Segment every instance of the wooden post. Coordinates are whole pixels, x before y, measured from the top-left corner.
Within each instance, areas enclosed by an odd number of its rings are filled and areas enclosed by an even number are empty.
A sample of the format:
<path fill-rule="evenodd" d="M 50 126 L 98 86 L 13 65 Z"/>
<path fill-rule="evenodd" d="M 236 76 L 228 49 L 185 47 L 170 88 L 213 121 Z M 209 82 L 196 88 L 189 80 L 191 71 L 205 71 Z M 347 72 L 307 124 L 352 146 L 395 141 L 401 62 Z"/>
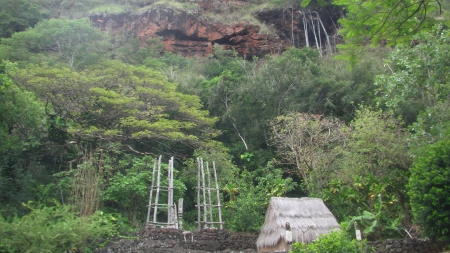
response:
<path fill-rule="evenodd" d="M 174 202 L 172 207 L 172 209 L 171 207 L 174 217 L 173 215 L 174 219 L 174 225 L 170 226 L 175 228 L 177 229 L 179 228 L 178 217 L 177 206 Z"/>
<path fill-rule="evenodd" d="M 182 230 L 183 230 L 183 198 L 180 198 L 178 201 L 178 214 L 179 220 L 178 218 L 179 229 Z"/>
<path fill-rule="evenodd" d="M 289 222 L 286 222 L 285 227 L 285 243 L 288 244 L 288 250 L 291 251 L 292 251 L 292 233 L 291 229 L 290 224 Z M 303 238 L 302 236 L 302 240 L 303 242 Z"/>
<path fill-rule="evenodd" d="M 214 176 L 216 189 L 217 197 L 218 207 L 219 219 L 220 225 L 220 229 L 223 229 L 222 217 L 221 206 L 220 199 L 220 195 L 218 183 L 217 178 L 217 174 L 215 166 L 215 162 L 213 160 L 213 164 Z"/>
<path fill-rule="evenodd" d="M 170 161 L 169 159 L 168 170 L 168 190 L 167 188 L 168 196 L 168 202 L 167 211 L 168 215 L 167 219 L 168 227 L 172 227 L 174 225 L 173 202 L 173 157 L 171 157 Z"/>
<path fill-rule="evenodd" d="M 211 186 L 210 177 L 211 177 L 209 168 L 209 164 L 210 163 L 206 162 L 207 173 L 208 181 L 208 192 L 209 204 L 209 208 L 210 222 L 214 222 L 213 221 L 212 207 L 211 190 Z M 215 226 L 213 225 L 215 224 L 211 223 L 209 227 L 211 228 Z"/>
<path fill-rule="evenodd" d="M 201 210 L 200 189 L 200 158 L 197 158 L 198 170 L 198 178 L 197 195 L 197 203 L 198 223 L 198 231 L 202 230 L 201 229 Z"/>
<path fill-rule="evenodd" d="M 152 199 L 154 183 L 155 172 L 156 166 L 156 158 L 154 161 L 154 164 L 152 172 L 152 178 L 150 190 L 149 197 L 148 210 L 146 222 L 146 228 L 148 227 L 149 223 L 150 215 L 151 211 Z"/>
<path fill-rule="evenodd" d="M 202 159 L 201 166 L 202 182 L 203 202 L 204 220 L 204 224 L 203 228 L 207 228 L 207 207 L 206 200 L 205 183 L 205 178 L 203 165 L 203 161 Z"/>
<path fill-rule="evenodd" d="M 355 220 L 354 225 L 356 237 L 357 240 L 360 241 L 362 240 L 362 236 L 361 232 L 358 227 L 358 224 Z"/>
<path fill-rule="evenodd" d="M 154 214 L 153 219 L 153 223 L 156 224 L 157 220 L 157 213 L 158 203 L 160 188 L 160 178 L 161 160 L 161 156 L 159 156 L 158 163 L 157 180 L 157 190 L 155 200 Z"/>

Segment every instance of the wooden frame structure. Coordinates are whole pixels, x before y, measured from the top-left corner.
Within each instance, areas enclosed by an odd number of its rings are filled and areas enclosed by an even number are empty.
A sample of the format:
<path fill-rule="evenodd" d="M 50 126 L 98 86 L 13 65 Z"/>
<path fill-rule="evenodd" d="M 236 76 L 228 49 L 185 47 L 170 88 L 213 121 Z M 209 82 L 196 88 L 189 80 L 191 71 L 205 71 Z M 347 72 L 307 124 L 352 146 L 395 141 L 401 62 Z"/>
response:
<path fill-rule="evenodd" d="M 150 189 L 149 198 L 147 218 L 146 223 L 146 227 L 150 226 L 155 227 L 167 227 L 178 228 L 177 216 L 176 212 L 177 208 L 173 200 L 173 164 L 174 158 L 172 157 L 170 158 L 168 166 L 168 184 L 165 186 L 161 185 L 161 156 L 159 156 L 158 163 L 155 158 L 152 174 L 152 181 Z M 157 218 L 158 212 L 158 208 L 167 210 L 167 222 L 158 222 Z M 167 197 L 168 199 L 167 204 L 160 204 L 159 202 L 160 192 L 167 192 Z M 150 222 L 151 212 L 153 208 L 153 218 Z M 155 183 L 155 173 L 157 173 L 156 182 L 156 186 Z M 155 198 L 153 201 L 153 194 L 155 191 Z"/>
<path fill-rule="evenodd" d="M 215 227 L 218 223 L 220 229 L 223 229 L 222 214 L 221 206 L 220 201 L 220 191 L 217 180 L 217 174 L 214 161 L 212 164 L 214 175 L 215 186 L 213 189 L 211 186 L 211 175 L 209 165 L 206 161 L 206 167 L 207 187 L 205 180 L 205 173 L 203 159 L 201 158 L 197 158 L 198 170 L 197 200 L 198 221 L 197 222 L 198 226 L 198 230 L 210 228 L 217 228 Z M 213 212 L 214 207 L 218 209 L 218 221 L 214 221 Z M 216 193 L 217 204 L 213 204 L 211 194 L 215 191 Z M 202 212 L 203 208 L 203 222 L 201 218 Z"/>

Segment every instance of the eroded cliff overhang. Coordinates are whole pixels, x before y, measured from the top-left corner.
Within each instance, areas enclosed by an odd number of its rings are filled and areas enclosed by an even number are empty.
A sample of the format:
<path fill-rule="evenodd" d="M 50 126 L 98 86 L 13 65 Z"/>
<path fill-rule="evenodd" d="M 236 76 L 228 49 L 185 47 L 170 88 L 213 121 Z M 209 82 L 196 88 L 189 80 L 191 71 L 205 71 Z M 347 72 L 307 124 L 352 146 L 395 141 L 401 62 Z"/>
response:
<path fill-rule="evenodd" d="M 213 48 L 214 44 L 219 44 L 225 49 L 229 49 L 233 48 L 241 55 L 246 55 L 250 57 L 278 53 L 282 51 L 290 45 L 290 41 L 285 39 L 280 38 L 280 36 L 260 33 L 260 29 L 258 26 L 242 23 L 238 23 L 233 25 L 213 24 L 200 20 L 197 16 L 178 10 L 171 9 L 166 7 L 156 7 L 140 14 L 97 15 L 91 17 L 92 23 L 103 31 L 107 31 L 114 35 L 125 32 L 130 35 L 138 37 L 143 43 L 152 38 L 161 38 L 166 50 L 186 56 L 206 56 L 213 53 Z"/>

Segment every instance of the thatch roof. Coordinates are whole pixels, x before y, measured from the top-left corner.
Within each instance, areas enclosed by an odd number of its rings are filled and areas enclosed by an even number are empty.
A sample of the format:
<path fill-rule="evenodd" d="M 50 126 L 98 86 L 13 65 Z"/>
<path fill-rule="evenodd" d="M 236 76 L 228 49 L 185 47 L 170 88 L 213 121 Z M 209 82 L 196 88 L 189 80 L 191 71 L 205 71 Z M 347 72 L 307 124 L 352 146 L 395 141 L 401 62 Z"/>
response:
<path fill-rule="evenodd" d="M 325 205 L 321 198 L 290 198 L 272 197 L 270 201 L 264 224 L 261 229 L 257 242 L 257 248 L 270 247 L 276 245 L 280 239 L 284 239 L 286 231 L 285 224 L 289 222 L 292 233 L 292 240 L 295 241 L 308 243 L 316 239 L 318 235 L 330 232 L 333 229 L 339 229 L 339 224 L 334 216 Z"/>

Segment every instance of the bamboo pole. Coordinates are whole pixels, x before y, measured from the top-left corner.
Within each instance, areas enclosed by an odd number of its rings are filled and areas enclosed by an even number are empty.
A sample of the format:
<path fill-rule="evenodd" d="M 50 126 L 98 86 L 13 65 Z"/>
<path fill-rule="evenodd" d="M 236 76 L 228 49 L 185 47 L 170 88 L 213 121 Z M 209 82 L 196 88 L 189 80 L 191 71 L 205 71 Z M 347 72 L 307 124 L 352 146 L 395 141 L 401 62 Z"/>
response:
<path fill-rule="evenodd" d="M 178 214 L 179 220 L 178 218 L 179 229 L 182 230 L 183 230 L 183 198 L 180 198 L 178 201 Z"/>
<path fill-rule="evenodd" d="M 174 222 L 173 201 L 173 157 L 171 157 L 170 161 L 169 159 L 168 172 L 168 216 L 167 220 L 168 222 L 168 226 L 171 227 Z"/>
<path fill-rule="evenodd" d="M 209 206 L 208 204 L 209 210 L 210 220 L 212 223 L 213 219 L 212 208 L 211 189 L 211 182 L 210 177 L 211 177 L 209 168 L 209 164 L 210 163 L 206 162 L 207 175 L 208 183 L 208 192 Z M 210 228 L 214 226 L 211 223 Z"/>
<path fill-rule="evenodd" d="M 217 178 L 217 174 L 214 160 L 213 163 L 214 176 L 215 182 L 217 195 L 218 209 L 219 216 L 220 228 L 221 229 L 223 229 L 222 216 L 221 208 L 220 197 L 219 188 Z"/>
<path fill-rule="evenodd" d="M 198 172 L 198 176 L 197 197 L 197 210 L 198 218 L 197 216 L 198 224 L 198 231 L 202 230 L 201 229 L 201 211 L 200 202 L 201 204 L 200 195 L 200 163 L 200 158 L 197 158 Z"/>
<path fill-rule="evenodd" d="M 174 226 L 177 230 L 179 226 L 178 221 L 178 214 L 176 210 L 177 210 L 177 206 L 176 203 L 173 203 L 172 208 L 171 208 L 173 212 L 174 222 L 172 226 L 173 228 Z"/>
<path fill-rule="evenodd" d="M 156 160 L 155 158 L 152 173 L 152 178 L 150 190 L 149 195 L 148 209 L 146 223 L 146 227 L 148 227 L 149 222 L 150 218 L 151 208 L 152 203 L 152 199 L 154 183 L 155 175 L 156 164 Z"/>
<path fill-rule="evenodd" d="M 201 161 L 201 165 L 202 183 L 203 201 L 204 220 L 204 228 L 207 228 L 207 211 L 206 200 L 205 183 L 205 177 L 204 173 L 203 160 Z"/>
<path fill-rule="evenodd" d="M 161 160 L 161 156 L 159 156 L 158 163 L 157 180 L 157 190 L 155 200 L 154 214 L 153 219 L 153 223 L 156 224 L 157 220 L 157 209 L 159 196 L 160 188 L 160 178 Z"/>

